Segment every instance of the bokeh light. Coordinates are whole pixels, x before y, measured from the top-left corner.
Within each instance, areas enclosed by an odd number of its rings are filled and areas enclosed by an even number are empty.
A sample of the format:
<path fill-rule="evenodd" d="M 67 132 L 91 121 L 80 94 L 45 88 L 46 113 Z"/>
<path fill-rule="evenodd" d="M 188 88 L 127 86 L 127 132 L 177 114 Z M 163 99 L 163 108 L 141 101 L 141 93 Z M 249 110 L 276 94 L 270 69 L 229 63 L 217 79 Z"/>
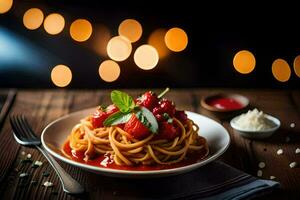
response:
<path fill-rule="evenodd" d="M 52 13 L 47 16 L 44 21 L 44 28 L 46 31 L 48 33 L 52 35 L 59 34 L 63 29 L 65 25 L 65 21 L 63 16 L 57 13 Z"/>
<path fill-rule="evenodd" d="M 139 47 L 138 47 L 135 52 L 134 55 L 134 61 L 138 67 L 142 68 L 140 69 L 148 70 L 152 69 L 157 65 L 159 58 L 158 52 L 157 51 L 153 46 L 149 45 L 143 45 Z"/>
<path fill-rule="evenodd" d="M 94 50 L 97 53 L 101 56 L 106 57 L 107 55 L 107 45 L 111 37 L 111 35 L 110 31 L 105 25 L 99 24 L 94 27 L 93 35 L 90 41 L 90 45 Z"/>
<path fill-rule="evenodd" d="M 253 71 L 255 67 L 256 63 L 256 61 L 255 57 L 251 52 L 246 50 L 242 50 L 235 54 L 234 58 L 233 59 L 233 65 L 237 72 L 244 74 L 247 74 Z"/>
<path fill-rule="evenodd" d="M 118 79 L 118 78 L 120 74 L 120 69 L 119 64 L 114 61 L 110 60 L 106 60 L 102 62 L 99 67 L 99 74 L 102 80 L 106 81 L 107 82 L 112 82 Z"/>
<path fill-rule="evenodd" d="M 130 41 L 126 38 L 122 36 L 116 36 L 112 38 L 111 38 L 107 45 L 107 53 L 110 58 L 116 61 L 123 61 L 127 59 L 130 55 L 132 50 L 132 47 Z"/>
<path fill-rule="evenodd" d="M 90 22 L 88 20 L 84 19 L 77 19 L 71 24 L 70 29 L 70 34 L 72 38 L 76 41 L 81 42 L 85 41 L 89 39 L 92 33 L 92 26 Z"/>
<path fill-rule="evenodd" d="M 38 8 L 32 8 L 28 10 L 27 10 L 24 15 L 23 18 L 23 23 L 26 28 L 30 30 L 34 30 L 39 28 L 42 24 L 44 19 L 44 15 L 42 11 Z"/>
<path fill-rule="evenodd" d="M 274 78 L 281 82 L 284 82 L 288 81 L 291 75 L 291 70 L 289 64 L 283 59 L 277 59 L 273 62 L 272 67 L 272 71 Z"/>
<path fill-rule="evenodd" d="M 136 20 L 132 19 L 127 19 L 123 21 L 122 21 L 118 29 L 119 35 L 126 37 L 131 42 L 135 42 L 140 39 L 141 36 L 143 31 L 142 32 L 142 27 L 140 23 Z"/>
<path fill-rule="evenodd" d="M 148 40 L 148 43 L 154 47 L 157 51 L 159 55 L 160 59 L 161 58 L 165 57 L 170 54 L 170 52 L 165 43 L 164 38 L 167 31 L 166 29 L 158 29 L 154 31 L 153 31 L 150 36 Z"/>
<path fill-rule="evenodd" d="M 61 64 L 54 67 L 51 72 L 51 79 L 54 84 L 59 87 L 65 87 L 70 84 L 70 83 L 72 79 L 72 73 L 70 69 L 70 68 L 65 65 L 61 65 Z"/>
<path fill-rule="evenodd" d="M 297 76 L 300 77 L 300 55 L 298 55 L 294 60 L 293 65 L 294 71 Z"/>
<path fill-rule="evenodd" d="M 13 4 L 13 0 L 0 0 L 0 14 L 2 14 L 8 12 L 11 8 Z"/>
<path fill-rule="evenodd" d="M 182 51 L 187 47 L 188 41 L 188 37 L 186 33 L 183 29 L 176 27 L 174 28 L 170 28 L 172 29 L 168 30 L 165 36 L 165 41 L 166 45 L 171 51 L 178 52 Z"/>

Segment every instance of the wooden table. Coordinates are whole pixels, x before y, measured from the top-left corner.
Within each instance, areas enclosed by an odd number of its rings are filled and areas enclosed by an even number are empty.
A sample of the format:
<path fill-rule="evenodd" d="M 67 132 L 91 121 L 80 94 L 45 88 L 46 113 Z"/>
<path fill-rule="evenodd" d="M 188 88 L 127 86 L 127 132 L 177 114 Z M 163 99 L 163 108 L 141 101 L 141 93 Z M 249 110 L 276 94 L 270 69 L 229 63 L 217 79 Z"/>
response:
<path fill-rule="evenodd" d="M 167 94 L 167 97 L 173 100 L 179 108 L 192 111 L 197 112 L 210 117 L 220 122 L 230 132 L 231 144 L 228 150 L 221 159 L 225 162 L 235 167 L 255 176 L 257 175 L 258 163 L 262 161 L 266 163 L 266 167 L 262 169 L 263 173 L 262 178 L 267 179 L 271 176 L 275 176 L 277 181 L 281 183 L 281 188 L 273 193 L 260 199 L 290 199 L 288 198 L 300 199 L 300 168 L 290 168 L 289 164 L 294 161 L 300 163 L 300 154 L 295 154 L 295 149 L 300 147 L 300 91 L 274 90 L 255 90 L 207 89 L 175 89 Z M 83 196 L 75 197 L 68 195 L 62 191 L 58 178 L 44 158 L 37 150 L 23 147 L 17 144 L 12 136 L 11 129 L 7 118 L 0 134 L 0 195 L 1 199 L 74 199 L 78 198 L 97 199 L 119 199 L 122 197 L 138 195 L 140 191 L 134 191 L 134 188 L 126 188 L 126 181 L 102 176 L 98 176 L 81 170 L 61 162 L 61 164 L 68 172 L 88 189 L 87 195 Z M 36 132 L 40 133 L 47 124 L 53 120 L 67 113 L 94 106 L 101 104 L 107 104 L 110 102 L 109 95 L 110 90 L 101 90 L 97 91 L 91 90 L 20 90 L 10 111 L 10 114 L 21 113 L 26 114 L 29 118 Z M 235 92 L 247 96 L 250 100 L 251 107 L 256 107 L 266 112 L 279 118 L 282 124 L 281 128 L 269 139 L 260 141 L 245 139 L 235 133 L 229 125 L 229 119 L 233 116 L 217 116 L 209 112 L 200 106 L 200 101 L 203 96 L 218 92 Z M 32 160 L 40 160 L 44 162 L 42 166 L 36 169 L 32 169 L 30 164 L 20 164 L 20 162 L 29 152 L 32 156 Z M 29 182 L 33 180 L 37 182 L 27 184 L 20 180 L 19 174 L 24 171 L 30 172 Z M 54 183 L 54 187 L 52 189 L 41 186 L 47 179 Z M 133 96 L 141 93 L 145 90 L 127 90 Z M 276 151 L 280 148 L 284 150 L 282 155 L 277 155 Z M 45 178 L 42 174 L 45 171 L 50 172 L 50 176 Z M 290 127 L 292 123 L 296 124 L 294 128 Z"/>

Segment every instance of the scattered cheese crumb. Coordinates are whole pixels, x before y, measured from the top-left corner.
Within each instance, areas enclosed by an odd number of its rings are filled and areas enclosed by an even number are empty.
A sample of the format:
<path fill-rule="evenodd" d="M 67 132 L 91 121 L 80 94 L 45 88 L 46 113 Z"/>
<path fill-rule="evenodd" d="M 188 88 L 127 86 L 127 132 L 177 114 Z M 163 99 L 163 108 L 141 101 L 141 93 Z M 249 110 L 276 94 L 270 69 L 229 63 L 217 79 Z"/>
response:
<path fill-rule="evenodd" d="M 258 166 L 260 167 L 258 168 L 262 168 L 260 169 L 265 168 L 266 164 L 264 162 L 260 162 Z"/>
<path fill-rule="evenodd" d="M 43 163 L 42 162 L 37 160 L 38 161 L 35 161 L 34 165 L 41 166 Z"/>
<path fill-rule="evenodd" d="M 261 177 L 263 173 L 262 170 L 258 170 L 257 172 L 257 176 L 260 177 Z"/>
<path fill-rule="evenodd" d="M 27 154 L 27 158 L 29 159 L 33 156 L 31 154 Z"/>
<path fill-rule="evenodd" d="M 27 154 L 23 151 L 21 153 L 21 155 L 25 156 L 23 155 Z"/>
<path fill-rule="evenodd" d="M 296 154 L 299 154 L 300 152 L 300 148 L 297 148 L 295 151 Z"/>
<path fill-rule="evenodd" d="M 283 150 L 282 149 L 278 149 L 277 152 L 278 155 L 282 155 L 283 154 Z"/>
<path fill-rule="evenodd" d="M 272 180 L 277 178 L 274 176 L 270 176 L 271 181 Z"/>
<path fill-rule="evenodd" d="M 24 177 L 27 177 L 28 175 L 28 173 L 22 173 L 18 176 L 22 178 Z"/>
<path fill-rule="evenodd" d="M 291 128 L 295 128 L 295 123 L 291 123 L 290 126 Z"/>
<path fill-rule="evenodd" d="M 290 168 L 295 168 L 297 165 L 297 163 L 295 162 L 293 162 L 289 164 Z"/>
<path fill-rule="evenodd" d="M 46 187 L 52 187 L 53 185 L 53 183 L 48 181 L 46 181 L 43 185 Z"/>

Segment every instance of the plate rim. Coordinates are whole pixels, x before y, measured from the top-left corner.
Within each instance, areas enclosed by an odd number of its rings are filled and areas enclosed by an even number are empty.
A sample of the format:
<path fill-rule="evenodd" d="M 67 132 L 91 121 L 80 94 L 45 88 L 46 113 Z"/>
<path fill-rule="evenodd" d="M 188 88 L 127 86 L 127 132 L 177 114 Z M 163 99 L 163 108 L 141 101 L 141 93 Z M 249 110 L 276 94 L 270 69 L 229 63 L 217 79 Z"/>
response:
<path fill-rule="evenodd" d="M 61 155 L 49 148 L 44 139 L 44 136 L 49 127 L 58 122 L 64 119 L 82 112 L 86 112 L 93 109 L 98 107 L 91 107 L 89 108 L 83 109 L 73 112 L 67 114 L 62 116 L 51 122 L 44 128 L 41 135 L 41 139 L 42 145 L 46 150 L 52 156 L 60 160 L 73 166 L 81 168 L 85 170 L 91 171 L 98 174 L 105 174 L 105 173 L 118 175 L 122 176 L 127 175 L 158 175 L 177 174 L 189 171 L 207 164 L 215 160 L 219 157 L 224 154 L 230 145 L 231 141 L 230 136 L 226 128 L 216 121 L 208 117 L 195 112 L 189 111 L 184 111 L 188 114 L 192 114 L 198 115 L 207 119 L 215 123 L 219 126 L 224 129 L 226 137 L 227 137 L 228 141 L 226 145 L 219 149 L 219 152 L 199 162 L 184 166 L 175 168 L 158 170 L 153 170 L 139 171 L 129 170 L 115 169 L 100 167 L 89 165 L 83 163 L 77 162 Z"/>

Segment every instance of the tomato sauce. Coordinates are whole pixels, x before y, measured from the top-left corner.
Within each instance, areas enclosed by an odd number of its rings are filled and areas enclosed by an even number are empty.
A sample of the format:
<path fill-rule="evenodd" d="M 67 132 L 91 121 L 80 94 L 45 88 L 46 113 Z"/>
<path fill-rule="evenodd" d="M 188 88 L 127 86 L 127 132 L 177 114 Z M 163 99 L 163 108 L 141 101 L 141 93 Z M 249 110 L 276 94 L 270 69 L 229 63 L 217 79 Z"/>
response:
<path fill-rule="evenodd" d="M 220 97 L 216 97 L 216 98 L 209 99 L 207 102 L 209 105 L 219 109 L 226 110 L 237 110 L 243 108 L 243 104 L 233 98 Z"/>
<path fill-rule="evenodd" d="M 99 155 L 95 156 L 94 158 L 87 161 L 83 160 L 84 156 L 84 152 L 72 152 L 68 142 L 67 141 L 63 147 L 64 152 L 71 157 L 71 159 L 75 161 L 93 166 L 105 168 L 124 170 L 138 171 L 159 170 L 176 168 L 185 166 L 198 162 L 203 159 L 204 155 L 206 154 L 206 150 L 200 151 L 198 151 L 193 154 L 189 154 L 185 159 L 180 162 L 168 165 L 152 164 L 154 165 L 135 165 L 131 166 L 123 165 L 122 166 L 115 164 L 113 160 L 109 154 Z"/>

